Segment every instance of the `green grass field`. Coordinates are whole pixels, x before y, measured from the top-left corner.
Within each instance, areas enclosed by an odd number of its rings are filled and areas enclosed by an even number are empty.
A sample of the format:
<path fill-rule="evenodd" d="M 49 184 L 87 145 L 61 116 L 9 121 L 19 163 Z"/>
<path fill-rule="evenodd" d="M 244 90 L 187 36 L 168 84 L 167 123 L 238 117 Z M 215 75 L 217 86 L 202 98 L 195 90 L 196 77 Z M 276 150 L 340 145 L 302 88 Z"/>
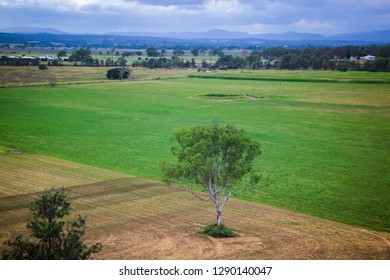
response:
<path fill-rule="evenodd" d="M 172 159 L 169 151 L 170 137 L 175 130 L 207 122 L 216 121 L 234 124 L 245 129 L 248 134 L 261 142 L 263 152 L 256 162 L 256 167 L 263 176 L 262 186 L 237 196 L 243 199 L 265 203 L 313 215 L 379 230 L 390 231 L 390 188 L 389 181 L 390 159 L 389 142 L 390 128 L 389 121 L 390 91 L 388 74 L 364 75 L 365 79 L 380 80 L 379 83 L 302 82 L 286 81 L 279 83 L 280 75 L 275 73 L 275 81 L 178 78 L 163 79 L 152 81 L 139 81 L 67 85 L 20 88 L 0 88 L 0 144 L 32 153 L 52 156 L 156 180 L 160 179 L 159 160 Z M 321 78 L 344 80 L 345 74 L 318 72 Z M 235 98 L 209 98 L 210 95 L 235 95 Z M 253 92 L 258 98 L 246 97 Z M 223 75 L 237 75 L 235 71 Z M 247 75 L 240 71 L 240 78 Z M 250 78 L 255 74 L 250 73 L 246 76 Z M 265 75 L 273 75 L 271 70 Z"/>
<path fill-rule="evenodd" d="M 327 82 L 372 83 L 390 83 L 390 76 L 387 72 L 380 73 L 376 72 L 347 72 L 325 71 L 310 71 L 304 70 L 300 71 L 278 70 L 256 71 L 244 70 L 232 70 L 230 71 L 222 71 L 211 74 L 198 73 L 191 75 L 191 77 L 198 78 L 228 79 L 237 80 L 241 79 L 244 80 L 258 80 L 281 81 L 311 82 Z"/>

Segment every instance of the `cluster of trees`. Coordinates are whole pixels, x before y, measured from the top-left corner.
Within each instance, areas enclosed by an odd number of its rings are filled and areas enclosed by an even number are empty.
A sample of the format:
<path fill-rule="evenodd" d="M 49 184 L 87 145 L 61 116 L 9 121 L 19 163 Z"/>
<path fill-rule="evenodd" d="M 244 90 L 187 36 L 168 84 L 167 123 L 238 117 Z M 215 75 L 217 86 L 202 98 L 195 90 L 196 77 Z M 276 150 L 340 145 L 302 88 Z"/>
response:
<path fill-rule="evenodd" d="M 286 69 L 291 70 L 304 69 L 349 71 L 347 70 L 360 71 L 390 71 L 390 47 L 384 46 L 379 47 L 349 47 L 327 48 L 304 48 L 298 49 L 276 48 L 272 48 L 261 50 L 255 50 L 250 53 L 244 52 L 239 56 L 226 55 L 222 54 L 215 64 L 202 63 L 202 67 L 209 67 L 223 69 L 238 69 L 242 68 L 249 69 Z M 378 57 L 373 61 L 365 61 L 360 58 L 370 54 Z"/>
<path fill-rule="evenodd" d="M 196 67 L 196 63 L 194 58 L 191 59 L 191 61 L 187 60 L 185 61 L 177 56 L 173 56 L 170 58 L 162 57 L 148 58 L 144 58 L 146 59 L 139 58 L 139 60 L 132 63 L 133 68 L 134 67 L 145 67 L 153 69 L 154 68 L 192 68 Z"/>
<path fill-rule="evenodd" d="M 127 62 L 124 55 L 114 59 L 110 57 L 105 60 L 101 60 L 92 57 L 91 50 L 89 49 L 80 48 L 67 57 L 65 49 L 58 52 L 57 57 L 48 58 L 30 57 L 24 56 L 20 57 L 0 56 L 0 65 L 19 66 L 39 66 L 42 60 L 48 61 L 47 66 L 62 66 L 64 60 L 75 63 L 73 65 L 80 65 L 97 67 L 102 66 L 110 67 L 114 66 L 126 66 Z"/>
<path fill-rule="evenodd" d="M 122 57 L 141 56 L 143 55 L 143 52 L 141 51 L 125 51 L 121 53 Z"/>
<path fill-rule="evenodd" d="M 163 49 L 159 51 L 159 50 L 154 47 L 151 47 L 146 50 L 147 58 L 143 59 L 139 56 L 138 60 L 132 63 L 133 68 L 134 67 L 161 68 L 194 68 L 198 66 L 194 58 L 201 54 L 205 55 L 208 51 L 209 56 L 219 56 L 223 58 L 224 54 L 221 48 L 216 48 L 209 50 L 205 47 L 201 48 L 194 48 L 190 50 L 191 54 L 195 57 L 190 60 L 185 60 L 180 57 L 185 55 L 185 51 L 181 49 L 177 48 L 173 50 L 171 58 L 166 57 L 167 52 Z M 205 64 L 205 60 L 202 64 L 202 67 L 217 67 L 219 66 L 209 64 Z"/>
<path fill-rule="evenodd" d="M 370 71 L 390 71 L 390 46 L 371 46 L 367 47 L 347 46 L 349 47 L 323 48 L 302 48 L 298 49 L 272 48 L 252 51 L 250 55 L 245 57 L 246 67 L 253 69 L 266 69 L 270 68 L 281 69 L 291 69 L 289 70 L 300 69 L 327 70 L 338 70 L 343 71 L 352 70 L 357 71 L 361 70 Z M 374 61 L 365 61 L 361 59 L 369 54 L 377 57 Z M 229 59 L 230 65 L 224 65 L 228 67 L 236 67 Z"/>
<path fill-rule="evenodd" d="M 390 46 L 368 46 L 364 47 L 350 46 L 345 47 L 328 48 L 301 48 L 297 49 L 281 48 L 270 48 L 259 50 L 254 50 L 250 53 L 246 50 L 241 51 L 241 55 L 235 55 L 225 54 L 221 48 L 214 48 L 209 50 L 206 48 L 195 48 L 191 49 L 191 53 L 195 58 L 200 54 L 214 56 L 218 56 L 217 61 L 213 63 L 203 60 L 201 64 L 202 68 L 222 69 L 286 69 L 290 70 L 307 69 L 317 70 L 360 71 L 390 71 Z M 183 67 L 187 68 L 200 66 L 196 64 L 194 59 L 185 61 L 179 57 L 185 54 L 183 50 L 177 49 L 173 50 L 173 55 L 170 59 L 165 57 L 166 51 L 164 50 L 158 51 L 155 47 L 146 49 L 148 57 L 143 61 L 140 57 L 138 61 L 133 63 L 134 67 L 162 68 Z M 368 61 L 361 58 L 370 54 L 377 57 L 374 61 Z"/>
<path fill-rule="evenodd" d="M 127 64 L 127 60 L 122 56 L 118 58 L 115 60 L 112 58 L 108 58 L 105 60 L 100 60 L 96 58 L 94 59 L 91 54 L 91 50 L 89 49 L 80 48 L 71 54 L 68 59 L 70 62 L 74 62 L 76 66 L 78 62 L 82 64 L 81 65 L 97 67 L 102 66 L 124 66 Z"/>
<path fill-rule="evenodd" d="M 105 60 L 101 59 L 101 60 L 92 57 L 91 50 L 89 49 L 80 48 L 71 54 L 68 58 L 69 63 L 70 62 L 74 62 L 76 66 L 78 62 L 82 65 L 96 67 L 107 67 L 126 66 L 127 62 L 126 58 L 125 60 L 125 55 L 123 55 L 114 60 L 114 59 L 110 57 Z M 57 56 L 60 57 L 64 56 L 66 54 L 65 51 L 60 51 Z M 53 66 L 57 66 L 56 65 L 52 63 Z"/>
<path fill-rule="evenodd" d="M 29 58 L 23 57 L 13 57 L 1 56 L 0 59 L 0 65 L 19 66 L 38 66 L 40 63 L 40 59 L 35 57 L 36 58 L 32 58 L 28 57 Z"/>
<path fill-rule="evenodd" d="M 211 56 L 215 56 L 221 53 L 223 49 L 219 48 L 215 48 L 210 50 L 205 47 L 201 47 L 203 48 L 194 48 L 190 49 L 190 53 L 195 57 L 196 57 L 201 54 L 204 55 L 208 53 Z M 166 49 L 162 49 L 159 51 L 154 47 L 149 47 L 146 51 L 147 56 L 150 57 L 164 57 L 167 53 Z M 183 56 L 185 55 L 185 51 L 183 49 L 179 48 L 174 48 L 172 52 L 173 57 L 174 56 Z"/>

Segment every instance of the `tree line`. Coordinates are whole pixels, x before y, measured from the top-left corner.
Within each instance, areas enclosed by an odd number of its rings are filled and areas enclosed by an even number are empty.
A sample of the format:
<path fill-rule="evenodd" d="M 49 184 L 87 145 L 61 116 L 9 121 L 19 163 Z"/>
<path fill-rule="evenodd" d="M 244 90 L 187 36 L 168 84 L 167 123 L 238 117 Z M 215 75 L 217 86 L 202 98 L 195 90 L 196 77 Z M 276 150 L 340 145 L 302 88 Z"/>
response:
<path fill-rule="evenodd" d="M 390 46 L 383 46 L 357 47 L 352 46 L 348 47 L 290 49 L 286 48 L 271 48 L 249 52 L 244 50 L 238 55 L 225 54 L 222 49 L 216 48 L 206 51 L 211 56 L 216 56 L 219 58 L 214 62 L 208 62 L 204 58 L 200 64 L 195 62 L 195 58 L 201 53 L 206 54 L 205 50 L 191 49 L 191 54 L 195 57 L 190 60 L 185 61 L 179 57 L 184 55 L 184 51 L 175 49 L 171 58 L 164 57 L 164 52 L 159 52 L 156 48 L 151 48 L 147 50 L 148 57 L 144 59 L 139 58 L 139 61 L 133 63 L 132 67 L 162 68 L 183 67 L 188 68 L 200 67 L 205 68 L 225 70 L 230 69 L 276 69 L 299 70 L 326 70 L 349 71 L 390 71 Z M 363 60 L 368 55 L 376 56 L 374 60 Z"/>
<path fill-rule="evenodd" d="M 86 48 L 81 48 L 73 52 L 66 60 L 76 65 L 96 67 L 105 66 L 127 66 L 126 56 L 138 56 L 138 59 L 132 63 L 132 67 L 163 68 L 204 68 L 225 70 L 230 69 L 277 69 L 300 70 L 327 70 L 350 71 L 390 71 L 390 45 L 382 46 L 366 46 L 362 47 L 356 46 L 316 48 L 284 48 L 276 47 L 249 51 L 243 49 L 238 55 L 227 54 L 220 48 L 216 48 L 208 49 L 204 47 L 200 48 L 192 48 L 190 51 L 192 58 L 185 60 L 181 57 L 185 55 L 185 51 L 177 48 L 172 51 L 172 56 L 167 58 L 167 51 L 164 49 L 159 50 L 153 46 L 146 49 L 146 53 L 147 57 L 142 58 L 142 52 L 139 51 L 135 52 L 126 51 L 121 53 L 113 48 L 109 53 L 112 56 L 104 60 L 93 57 L 90 49 Z M 2 56 L 0 60 L 0 65 L 31 66 L 39 65 L 39 59 L 13 58 Z M 48 66 L 58 66 L 63 64 L 62 58 L 66 56 L 66 52 L 62 50 L 57 55 L 58 59 L 49 60 Z M 200 63 L 195 60 L 201 54 L 204 56 L 209 55 L 217 58 L 215 62 L 209 62 L 204 58 Z M 361 59 L 368 55 L 371 55 L 376 58 L 370 61 Z"/>
<path fill-rule="evenodd" d="M 155 48 L 149 48 L 146 50 L 148 57 L 144 59 L 139 57 L 139 61 L 132 63 L 133 67 L 163 68 L 180 67 L 190 68 L 191 67 L 198 67 L 223 70 L 232 69 L 277 69 L 300 70 L 326 70 L 349 71 L 390 71 L 390 46 L 367 46 L 363 47 L 355 46 L 345 46 L 347 47 L 305 48 L 299 48 L 295 49 L 285 48 L 269 48 L 250 51 L 244 50 L 238 55 L 225 54 L 221 48 L 214 48 L 209 50 L 206 48 L 194 48 L 190 50 L 193 57 L 190 61 L 181 59 L 180 56 L 184 55 L 184 51 L 179 49 L 173 50 L 173 56 L 170 58 L 165 57 L 166 51 L 164 50 L 159 51 Z M 212 56 L 216 56 L 219 58 L 214 62 L 208 62 L 204 58 L 200 64 L 195 62 L 195 58 L 200 54 Z M 370 61 L 363 58 L 370 54 L 376 58 Z"/>
<path fill-rule="evenodd" d="M 366 47 L 346 46 L 348 47 L 324 48 L 301 48 L 297 49 L 281 48 L 271 48 L 259 50 L 254 50 L 248 54 L 247 51 L 242 51 L 242 54 L 238 56 L 228 55 L 221 55 L 214 65 L 204 63 L 204 66 L 209 66 L 221 69 L 272 69 L 305 70 L 309 69 L 313 70 L 366 71 L 390 71 L 390 46 L 372 46 Z M 369 61 L 362 59 L 368 55 L 375 56 L 375 60 Z"/>

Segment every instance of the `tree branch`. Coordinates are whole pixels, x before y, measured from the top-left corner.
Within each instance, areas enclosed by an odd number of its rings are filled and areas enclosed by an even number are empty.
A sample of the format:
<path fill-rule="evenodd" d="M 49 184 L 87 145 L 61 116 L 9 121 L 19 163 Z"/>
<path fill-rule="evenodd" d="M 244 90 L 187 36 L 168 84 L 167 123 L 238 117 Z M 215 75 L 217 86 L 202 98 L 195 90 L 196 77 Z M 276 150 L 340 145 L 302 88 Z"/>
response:
<path fill-rule="evenodd" d="M 180 184 L 178 184 L 179 187 L 190 193 L 198 199 L 204 202 L 208 202 L 212 199 L 211 196 L 211 195 L 206 199 L 207 198 L 202 198 L 202 197 L 198 195 L 198 193 L 194 191 L 192 187 L 189 188 L 184 186 Z"/>

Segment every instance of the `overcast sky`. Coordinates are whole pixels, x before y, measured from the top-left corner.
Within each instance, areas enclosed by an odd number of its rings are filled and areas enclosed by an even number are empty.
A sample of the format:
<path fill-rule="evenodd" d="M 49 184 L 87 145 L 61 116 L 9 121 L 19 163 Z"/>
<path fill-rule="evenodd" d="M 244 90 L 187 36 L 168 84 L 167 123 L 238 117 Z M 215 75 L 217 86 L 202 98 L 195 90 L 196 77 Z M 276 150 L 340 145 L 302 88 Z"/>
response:
<path fill-rule="evenodd" d="M 348 32 L 359 32 L 390 29 L 390 0 L 326 0 L 322 1 L 310 0 L 171 0 L 164 1 L 150 0 L 7 0 L 0 0 L 0 28 L 15 27 L 23 26 L 53 28 L 74 33 L 94 33 L 143 31 L 164 32 L 207 31 L 211 29 L 224 29 L 230 31 L 242 31 L 254 34 L 267 33 L 280 33 L 288 31 L 319 33 L 326 35 Z"/>

